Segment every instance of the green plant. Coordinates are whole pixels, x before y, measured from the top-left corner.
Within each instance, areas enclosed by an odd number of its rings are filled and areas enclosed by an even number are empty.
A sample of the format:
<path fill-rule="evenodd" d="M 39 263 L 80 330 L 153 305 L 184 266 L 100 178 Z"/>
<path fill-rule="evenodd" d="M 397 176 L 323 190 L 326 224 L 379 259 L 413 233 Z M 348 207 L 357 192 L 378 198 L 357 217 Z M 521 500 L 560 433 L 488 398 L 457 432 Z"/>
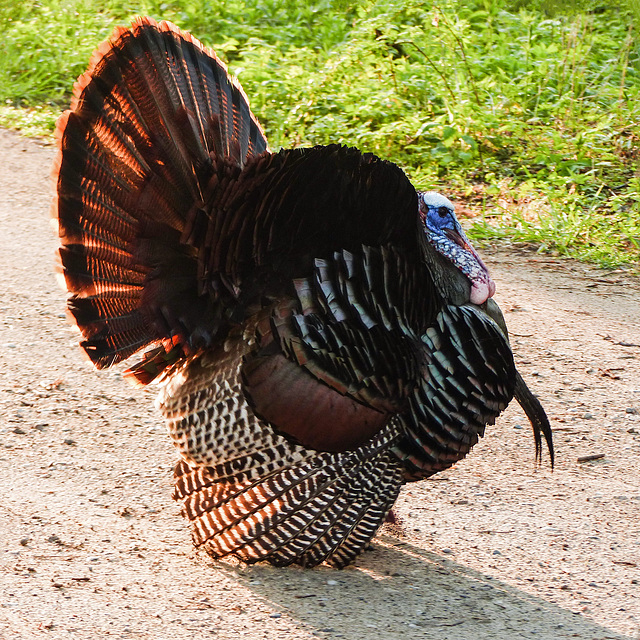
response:
<path fill-rule="evenodd" d="M 317 0 L 302 4 L 294 0 L 189 0 L 175 2 L 144 0 L 135 5 L 122 0 L 30 0 L 17 6 L 4 0 L 0 12 L 3 39 L 0 44 L 0 122 L 51 131 L 56 114 L 68 100 L 74 78 L 84 70 L 91 51 L 117 23 L 128 23 L 136 11 L 172 20 L 214 48 L 239 77 L 274 147 L 343 142 L 378 154 L 403 166 L 417 186 L 452 192 L 479 215 L 470 232 L 478 238 L 503 237 L 534 242 L 544 249 L 610 264 L 638 260 L 640 100 L 640 55 L 637 32 L 640 16 L 637 0 L 558 2 L 554 0 L 443 0 L 428 6 L 420 0 Z"/>

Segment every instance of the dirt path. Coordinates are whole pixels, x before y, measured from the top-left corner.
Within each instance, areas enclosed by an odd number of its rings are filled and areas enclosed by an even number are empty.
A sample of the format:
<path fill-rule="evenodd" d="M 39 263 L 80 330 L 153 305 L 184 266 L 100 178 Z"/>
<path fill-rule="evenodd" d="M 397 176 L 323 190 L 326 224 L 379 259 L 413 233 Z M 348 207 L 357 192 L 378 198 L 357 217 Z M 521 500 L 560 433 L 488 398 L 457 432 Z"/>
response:
<path fill-rule="evenodd" d="M 148 638 L 152 639 L 225 638 L 298 640 L 307 638 L 469 640 L 528 638 L 597 640 L 640 637 L 640 285 L 619 273 L 608 273 L 523 252 L 483 251 L 495 277 L 521 371 L 544 402 L 556 430 L 557 470 L 535 469 L 533 439 L 521 410 L 511 406 L 467 460 L 436 478 L 405 488 L 398 505 L 402 531 L 384 533 L 356 565 L 343 571 L 287 569 L 214 562 L 191 548 L 188 530 L 170 496 L 174 453 L 153 406 L 153 392 L 131 389 L 116 372 L 95 372 L 83 359 L 63 314 L 64 296 L 53 275 L 54 236 L 49 225 L 49 173 L 53 149 L 0 132 L 0 639 L 25 640 L 32 638 Z M 578 464 L 577 457 L 604 453 L 602 459 Z"/>

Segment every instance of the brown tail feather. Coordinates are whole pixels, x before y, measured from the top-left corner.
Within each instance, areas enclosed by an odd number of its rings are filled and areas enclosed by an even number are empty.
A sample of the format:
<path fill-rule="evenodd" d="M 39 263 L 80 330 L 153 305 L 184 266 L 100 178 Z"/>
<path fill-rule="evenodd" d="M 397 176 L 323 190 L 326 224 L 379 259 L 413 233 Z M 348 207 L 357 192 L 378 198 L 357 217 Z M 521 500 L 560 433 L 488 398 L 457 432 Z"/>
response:
<path fill-rule="evenodd" d="M 190 232 L 215 167 L 242 166 L 250 158 L 268 149 L 265 136 L 250 110 L 246 96 L 215 55 L 191 36 L 168 23 L 139 17 L 129 29 L 120 28 L 94 53 L 88 71 L 76 81 L 71 109 L 58 119 L 57 134 L 60 152 L 54 168 L 57 195 L 54 204 L 62 247 L 60 253 L 66 285 L 71 295 L 69 306 L 85 338 L 82 345 L 97 366 L 108 366 L 157 341 L 184 334 L 199 323 L 192 317 L 207 310 L 206 304 L 198 301 L 197 258 L 180 244 L 182 235 Z M 181 299 L 178 308 L 191 309 L 191 315 L 183 319 L 166 300 Z M 158 268 L 158 255 L 169 256 L 163 270 Z M 157 316 L 164 307 L 169 309 L 168 315 Z"/>

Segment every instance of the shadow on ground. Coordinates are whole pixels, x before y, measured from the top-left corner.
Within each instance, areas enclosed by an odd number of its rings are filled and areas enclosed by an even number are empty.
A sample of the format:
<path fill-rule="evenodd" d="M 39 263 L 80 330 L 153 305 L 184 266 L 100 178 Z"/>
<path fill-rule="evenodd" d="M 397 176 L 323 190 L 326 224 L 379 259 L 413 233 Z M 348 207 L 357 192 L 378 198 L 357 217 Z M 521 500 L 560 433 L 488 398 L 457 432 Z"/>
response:
<path fill-rule="evenodd" d="M 413 638 L 447 640 L 481 640 L 499 637 L 550 639 L 579 638 L 583 640 L 628 640 L 634 636 L 623 635 L 592 622 L 580 612 L 567 610 L 435 554 L 389 536 L 379 537 L 373 549 L 364 554 L 354 566 L 339 572 L 324 566 L 313 570 L 296 568 L 278 569 L 264 564 L 251 566 L 230 566 L 218 561 L 214 564 L 276 609 L 300 622 L 301 627 L 322 637 L 361 640 L 362 636 L 371 637 L 373 631 L 379 639 L 399 640 L 405 635 Z"/>

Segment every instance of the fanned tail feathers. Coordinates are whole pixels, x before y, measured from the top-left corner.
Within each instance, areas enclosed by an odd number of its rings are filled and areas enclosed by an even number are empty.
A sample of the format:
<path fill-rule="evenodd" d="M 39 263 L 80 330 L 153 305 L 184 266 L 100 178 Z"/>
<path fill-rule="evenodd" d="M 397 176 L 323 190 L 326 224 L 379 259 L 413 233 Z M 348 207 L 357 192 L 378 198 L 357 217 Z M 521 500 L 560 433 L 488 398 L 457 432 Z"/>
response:
<path fill-rule="evenodd" d="M 190 331 L 192 322 L 174 327 L 157 326 L 177 322 L 173 317 L 158 321 L 148 309 L 151 298 L 172 300 L 183 287 L 195 289 L 196 266 L 186 248 L 178 246 L 181 235 L 191 225 L 212 176 L 218 170 L 222 180 L 232 166 L 239 171 L 247 160 L 267 149 L 266 139 L 239 85 L 229 79 L 225 66 L 193 37 L 170 24 L 139 17 L 130 29 L 120 28 L 94 54 L 88 71 L 76 82 L 71 109 L 61 116 L 57 128 L 60 153 L 53 172 L 58 194 L 53 209 L 58 221 L 62 246 L 60 252 L 66 286 L 72 294 L 68 304 L 85 339 L 82 345 L 92 360 L 100 369 L 122 360 L 168 334 Z M 168 256 L 167 278 L 160 279 L 156 289 L 146 286 L 158 267 L 158 255 Z"/>

